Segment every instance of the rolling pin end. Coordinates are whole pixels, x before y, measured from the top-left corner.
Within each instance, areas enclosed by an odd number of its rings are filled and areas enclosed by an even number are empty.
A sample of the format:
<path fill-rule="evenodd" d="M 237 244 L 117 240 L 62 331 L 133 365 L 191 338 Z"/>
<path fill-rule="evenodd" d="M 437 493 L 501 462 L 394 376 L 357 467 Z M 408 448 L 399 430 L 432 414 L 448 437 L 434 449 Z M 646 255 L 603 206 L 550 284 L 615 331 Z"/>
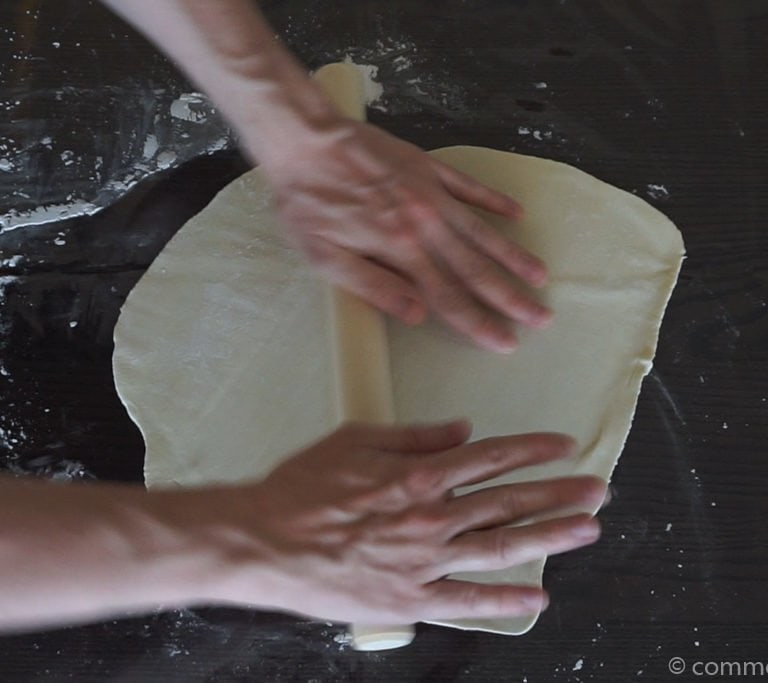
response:
<path fill-rule="evenodd" d="M 416 634 L 412 625 L 383 625 L 369 626 L 356 624 L 351 627 L 352 646 L 358 651 L 377 651 L 393 649 L 408 646 L 413 640 Z"/>

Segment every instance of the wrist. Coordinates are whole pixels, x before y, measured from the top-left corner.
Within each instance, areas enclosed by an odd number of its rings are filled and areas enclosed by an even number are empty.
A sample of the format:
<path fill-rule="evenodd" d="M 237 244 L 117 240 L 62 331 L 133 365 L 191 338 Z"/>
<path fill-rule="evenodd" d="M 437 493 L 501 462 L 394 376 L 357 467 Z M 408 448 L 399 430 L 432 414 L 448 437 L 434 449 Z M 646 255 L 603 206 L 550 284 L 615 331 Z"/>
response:
<path fill-rule="evenodd" d="M 215 571 L 218 559 L 209 547 L 199 541 L 193 525 L 186 520 L 194 501 L 186 501 L 187 492 L 164 491 L 148 492 L 137 486 L 94 487 L 93 494 L 102 500 L 95 508 L 102 508 L 102 512 L 89 540 L 100 549 L 103 588 L 112 586 L 116 609 L 140 610 L 161 605 L 180 607 L 192 604 L 200 593 L 201 588 Z"/>
<path fill-rule="evenodd" d="M 259 495 L 251 486 L 246 494 L 240 487 L 221 487 L 175 491 L 159 491 L 146 494 L 150 498 L 149 513 L 141 538 L 136 540 L 141 552 L 151 557 L 161 594 L 157 596 L 159 602 L 187 605 L 237 602 L 266 607 L 275 606 L 271 590 L 265 585 L 271 555 L 260 528 Z"/>
<path fill-rule="evenodd" d="M 0 628 L 25 628 L 101 618 L 151 609 L 159 605 L 182 606 L 195 602 L 215 575 L 220 558 L 210 546 L 198 540 L 193 526 L 184 523 L 184 514 L 195 501 L 184 502 L 184 493 L 148 493 L 137 485 L 115 484 L 56 483 L 34 480 L 13 480 L 0 477 L 0 510 L 6 523 L 0 538 L 0 579 L 4 588 L 0 593 Z"/>
<path fill-rule="evenodd" d="M 263 82 L 253 82 L 250 97 L 244 97 L 245 105 L 240 112 L 233 112 L 229 117 L 238 132 L 243 149 L 271 176 L 280 175 L 283 170 L 312 154 L 312 150 L 325 146 L 328 138 L 335 137 L 344 126 L 344 120 L 319 88 L 307 76 L 291 86 L 281 82 L 272 82 L 265 86 Z"/>

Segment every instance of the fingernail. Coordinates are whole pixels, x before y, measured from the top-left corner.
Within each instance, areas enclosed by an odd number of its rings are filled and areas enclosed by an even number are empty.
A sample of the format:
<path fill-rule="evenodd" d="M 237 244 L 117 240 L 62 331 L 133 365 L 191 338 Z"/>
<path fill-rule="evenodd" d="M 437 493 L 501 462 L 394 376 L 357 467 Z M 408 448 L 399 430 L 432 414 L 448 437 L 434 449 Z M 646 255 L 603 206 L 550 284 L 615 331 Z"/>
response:
<path fill-rule="evenodd" d="M 523 217 L 525 213 L 523 206 L 514 200 L 510 200 L 510 214 L 513 219 L 519 219 Z"/>
<path fill-rule="evenodd" d="M 554 312 L 550 309 L 540 305 L 535 312 L 535 319 L 532 321 L 535 327 L 541 329 L 549 326 L 554 318 Z"/>
<path fill-rule="evenodd" d="M 501 353 L 510 354 L 516 350 L 518 346 L 518 341 L 516 337 L 512 336 L 507 336 L 503 338 L 493 337 L 495 338 L 486 338 L 483 343 L 491 350 Z"/>
<path fill-rule="evenodd" d="M 532 610 L 539 611 L 543 611 L 549 606 L 549 598 L 548 594 L 544 592 L 545 593 L 539 594 L 529 595 L 522 598 L 522 601 L 524 605 Z"/>
<path fill-rule="evenodd" d="M 547 283 L 548 279 L 548 272 L 546 268 L 539 260 L 534 257 L 528 257 L 526 265 L 529 271 L 528 280 L 534 287 L 541 287 Z"/>
<path fill-rule="evenodd" d="M 576 538 L 583 540 L 594 540 L 599 536 L 600 530 L 598 523 L 594 520 L 589 520 L 582 523 L 578 526 L 572 529 L 572 535 Z"/>

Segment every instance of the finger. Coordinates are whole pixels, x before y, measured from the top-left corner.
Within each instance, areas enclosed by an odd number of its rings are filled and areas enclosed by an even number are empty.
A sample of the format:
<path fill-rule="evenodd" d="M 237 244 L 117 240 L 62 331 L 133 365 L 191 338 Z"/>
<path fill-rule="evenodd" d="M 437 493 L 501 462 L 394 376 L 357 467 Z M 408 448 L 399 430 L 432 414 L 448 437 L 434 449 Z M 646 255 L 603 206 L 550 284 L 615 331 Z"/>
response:
<path fill-rule="evenodd" d="M 595 542 L 600 536 L 599 522 L 590 515 L 582 514 L 515 527 L 498 527 L 492 530 L 472 532 L 459 536 L 448 544 L 447 551 L 451 554 L 435 568 L 442 574 L 469 571 L 493 571 L 508 568 L 553 554 L 569 551 Z"/>
<path fill-rule="evenodd" d="M 539 613 L 548 607 L 549 599 L 547 593 L 540 588 L 531 586 L 482 584 L 466 581 L 442 579 L 426 586 L 427 597 L 421 604 L 417 605 L 418 613 L 417 619 L 424 620 L 470 618 L 507 618 Z"/>
<path fill-rule="evenodd" d="M 579 476 L 492 487 L 450 499 L 446 507 L 450 522 L 447 529 L 452 536 L 470 531 L 510 524 L 534 517 L 540 518 L 556 512 L 563 516 L 597 509 L 605 496 L 606 486 L 602 479 L 590 476 Z"/>
<path fill-rule="evenodd" d="M 421 249 L 413 249 L 398 255 L 399 260 L 397 266 L 410 275 L 420 288 L 422 298 L 436 314 L 458 333 L 471 339 L 479 345 L 490 350 L 501 352 L 511 352 L 517 345 L 517 337 L 507 322 L 472 297 L 464 286 L 448 273 L 439 269 L 433 259 L 429 257 Z M 417 225 L 432 222 L 442 223 L 441 230 L 450 230 L 442 221 L 438 213 L 412 207 L 411 218 Z"/>
<path fill-rule="evenodd" d="M 518 347 L 518 339 L 509 322 L 471 296 L 467 289 L 451 277 L 447 277 L 445 273 L 440 273 L 434 266 L 430 266 L 432 272 L 421 270 L 420 279 L 422 297 L 437 316 L 460 335 L 469 339 L 482 348 L 501 353 L 510 353 Z"/>
<path fill-rule="evenodd" d="M 434 457 L 431 466 L 442 473 L 441 487 L 446 490 L 465 485 L 481 482 L 519 468 L 535 465 L 567 457 L 575 451 L 575 441 L 566 435 L 553 433 L 537 433 L 531 434 L 488 438 L 455 448 Z"/>
<path fill-rule="evenodd" d="M 471 425 L 467 420 L 459 419 L 444 423 L 420 425 L 414 424 L 404 426 L 356 424 L 347 426 L 350 439 L 359 445 L 385 451 L 412 453 L 422 452 L 427 453 L 446 450 L 464 444 L 471 434 Z"/>
<path fill-rule="evenodd" d="M 311 261 L 324 272 L 332 283 L 356 295 L 374 307 L 397 318 L 407 324 L 417 324 L 423 320 L 426 311 L 417 288 L 405 278 L 386 268 L 325 240 L 317 239 L 303 245 Z"/>
<path fill-rule="evenodd" d="M 545 284 L 548 276 L 546 264 L 536 256 L 519 245 L 465 206 L 455 202 L 444 209 L 446 217 L 452 226 L 473 245 L 523 280 L 534 286 L 538 287 Z"/>
<path fill-rule="evenodd" d="M 523 210 L 522 206 L 512 198 L 481 183 L 465 173 L 459 171 L 444 163 L 433 159 L 433 165 L 441 181 L 450 194 L 457 199 L 487 211 L 512 218 L 518 218 L 522 216 Z"/>
<path fill-rule="evenodd" d="M 514 284 L 510 278 L 502 273 L 493 260 L 469 244 L 444 223 L 438 226 L 436 222 L 428 222 L 422 226 L 424 236 L 427 242 L 441 257 L 454 272 L 462 284 L 478 299 L 507 317 L 516 320 L 533 327 L 541 327 L 550 322 L 552 314 L 550 310 L 540 304 Z"/>

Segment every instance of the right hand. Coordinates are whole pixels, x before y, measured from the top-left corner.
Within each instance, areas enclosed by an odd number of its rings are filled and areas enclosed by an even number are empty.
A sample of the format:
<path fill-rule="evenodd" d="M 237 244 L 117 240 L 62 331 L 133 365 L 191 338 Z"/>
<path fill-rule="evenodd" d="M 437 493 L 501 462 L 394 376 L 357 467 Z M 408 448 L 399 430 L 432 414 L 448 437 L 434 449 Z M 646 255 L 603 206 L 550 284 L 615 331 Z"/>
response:
<path fill-rule="evenodd" d="M 596 509 L 606 494 L 603 480 L 585 476 L 497 486 L 454 498 L 454 487 L 480 482 L 515 469 L 567 457 L 573 451 L 572 439 L 555 433 L 489 438 L 468 445 L 469 427 L 464 421 L 439 425 L 401 427 L 349 424 L 281 464 L 262 482 L 246 487 L 199 491 L 203 494 L 222 496 L 205 509 L 216 510 L 216 543 L 223 543 L 230 567 L 215 582 L 208 600 L 255 604 L 337 621 L 400 623 L 451 618 L 511 617 L 544 609 L 549 599 L 537 586 L 489 585 L 444 578 L 456 572 L 497 570 L 592 543 L 599 537 L 599 526 L 591 514 L 572 514 L 576 510 Z M 531 517 L 556 513 L 568 515 L 520 526 L 508 526 Z"/>
<path fill-rule="evenodd" d="M 277 162 L 263 164 L 274 190 L 280 221 L 288 238 L 328 280 L 408 324 L 420 323 L 429 310 L 460 334 L 489 350 L 508 353 L 518 345 L 512 321 L 536 328 L 547 326 L 553 313 L 537 301 L 522 283 L 538 288 L 546 283 L 546 264 L 471 210 L 471 206 L 515 220 L 521 217 L 522 209 L 516 201 L 431 157 L 417 147 L 368 124 L 338 118 L 317 130 L 308 125 L 298 133 L 291 152 L 283 150 Z"/>

